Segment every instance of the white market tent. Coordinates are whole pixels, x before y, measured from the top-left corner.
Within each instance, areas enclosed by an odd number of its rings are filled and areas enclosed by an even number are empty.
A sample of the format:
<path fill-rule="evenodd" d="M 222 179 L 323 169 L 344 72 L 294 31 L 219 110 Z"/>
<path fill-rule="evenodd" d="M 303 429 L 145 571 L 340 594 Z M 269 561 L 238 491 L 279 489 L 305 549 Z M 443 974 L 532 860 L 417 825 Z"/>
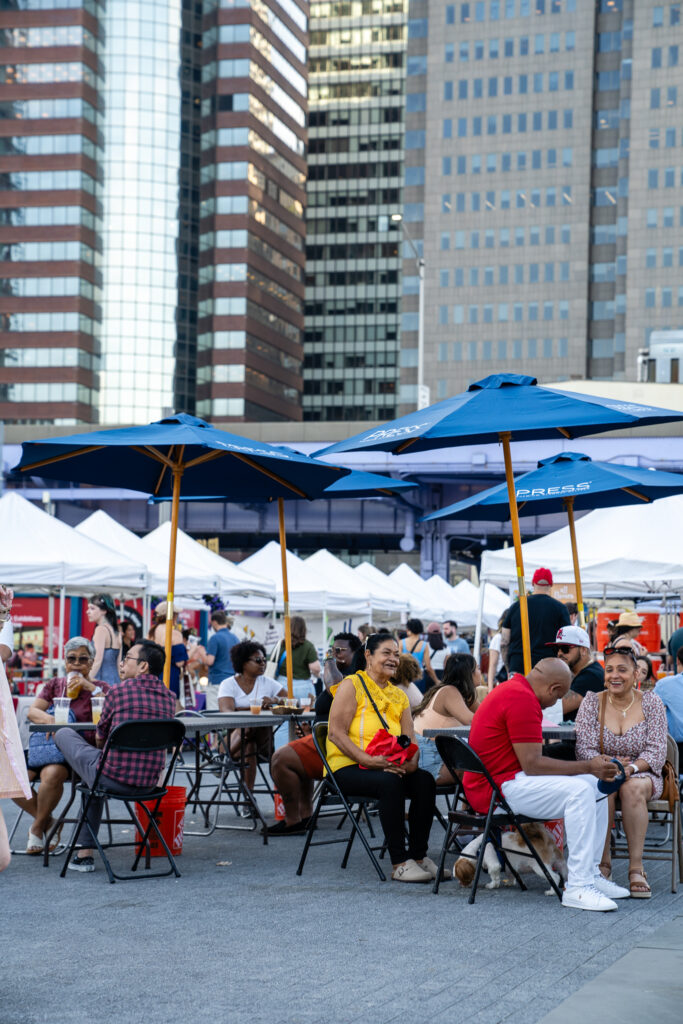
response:
<path fill-rule="evenodd" d="M 411 614 L 420 618 L 442 620 L 444 616 L 444 604 L 439 595 L 434 594 L 427 582 L 405 563 L 402 563 L 388 575 L 388 579 L 398 592 L 408 600 Z"/>
<path fill-rule="evenodd" d="M 389 586 L 379 586 L 376 582 L 355 573 L 351 566 L 339 559 L 326 549 L 320 549 L 305 560 L 304 565 L 315 573 L 319 579 L 333 583 L 335 589 L 341 589 L 361 605 L 371 619 L 373 609 L 389 612 L 399 612 L 407 610 L 408 602 L 392 592 Z"/>
<path fill-rule="evenodd" d="M 182 564 L 192 566 L 196 574 L 204 575 L 206 592 L 230 597 L 234 596 L 255 595 L 266 598 L 271 603 L 275 596 L 275 590 L 271 582 L 235 564 L 206 548 L 179 529 L 177 533 L 177 557 Z M 167 559 L 170 548 L 171 523 L 166 521 L 145 537 L 144 542 L 163 554 Z"/>
<path fill-rule="evenodd" d="M 339 585 L 336 579 L 332 582 L 326 574 L 321 574 L 293 553 L 287 549 L 286 553 L 290 606 L 295 611 L 340 612 L 354 612 L 368 604 L 359 591 L 352 592 L 347 588 Z M 257 573 L 272 582 L 277 594 L 276 601 L 277 610 L 282 611 L 284 606 L 280 544 L 271 540 L 262 548 L 241 562 L 240 568 Z M 254 609 L 262 606 L 252 600 L 246 607 Z"/>
<path fill-rule="evenodd" d="M 146 565 L 79 532 L 70 526 L 51 516 L 13 491 L 8 491 L 0 500 L 0 534 L 3 538 L 2 582 L 11 586 L 31 586 L 43 589 L 56 588 L 67 588 L 72 592 L 92 594 L 98 591 L 115 591 L 140 592 L 145 588 Z"/>
<path fill-rule="evenodd" d="M 683 552 L 680 541 L 680 526 L 683 516 L 683 495 L 676 495 L 645 504 L 595 510 L 576 522 L 577 544 L 584 594 L 598 596 L 633 596 L 683 590 Z M 556 582 L 572 582 L 574 578 L 569 529 L 566 527 L 522 546 L 526 579 L 530 579 L 538 567 L 549 567 Z M 480 579 L 508 585 L 516 578 L 514 551 L 510 549 L 487 551 L 483 554 Z"/>
<path fill-rule="evenodd" d="M 145 565 L 147 590 L 153 594 L 165 594 L 167 589 L 168 571 L 168 554 L 162 552 L 123 526 L 102 510 L 98 510 L 80 523 L 76 528 L 77 532 L 112 548 Z M 176 562 L 175 587 L 176 594 L 189 595 L 200 595 L 207 592 L 208 585 L 207 574 L 178 558 Z"/>
<path fill-rule="evenodd" d="M 452 587 L 440 576 L 436 575 L 426 581 L 435 596 L 443 604 L 443 618 L 456 620 L 459 628 L 470 628 L 476 625 L 480 598 L 480 589 L 466 579 L 461 580 L 456 586 Z M 491 584 L 487 584 L 484 594 L 483 609 L 483 620 L 487 627 L 495 628 L 502 612 L 510 604 L 508 596 Z"/>

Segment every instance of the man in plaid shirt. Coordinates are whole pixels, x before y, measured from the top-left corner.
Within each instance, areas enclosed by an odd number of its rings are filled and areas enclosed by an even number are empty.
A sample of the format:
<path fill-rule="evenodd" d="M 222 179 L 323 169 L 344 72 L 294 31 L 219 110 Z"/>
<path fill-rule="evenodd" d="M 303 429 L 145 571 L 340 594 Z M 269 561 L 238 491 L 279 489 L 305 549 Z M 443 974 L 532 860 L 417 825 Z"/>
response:
<path fill-rule="evenodd" d="M 64 755 L 67 762 L 88 785 L 92 786 L 101 758 L 100 752 L 112 730 L 124 722 L 133 719 L 163 719 L 174 718 L 176 697 L 161 681 L 165 659 L 164 649 L 154 642 L 145 640 L 134 645 L 121 663 L 122 682 L 108 691 L 96 733 L 97 750 L 74 730 L 64 728 L 55 732 L 55 742 Z M 137 753 L 113 751 L 107 756 L 106 769 L 100 779 L 100 785 L 113 793 L 122 795 L 140 788 L 154 787 L 165 764 L 165 753 L 156 751 Z M 69 869 L 84 872 L 94 871 L 92 836 L 98 832 L 102 810 L 102 801 L 93 799 L 88 814 L 88 824 L 83 826 L 79 834 L 79 840 L 82 845 L 69 865 Z"/>

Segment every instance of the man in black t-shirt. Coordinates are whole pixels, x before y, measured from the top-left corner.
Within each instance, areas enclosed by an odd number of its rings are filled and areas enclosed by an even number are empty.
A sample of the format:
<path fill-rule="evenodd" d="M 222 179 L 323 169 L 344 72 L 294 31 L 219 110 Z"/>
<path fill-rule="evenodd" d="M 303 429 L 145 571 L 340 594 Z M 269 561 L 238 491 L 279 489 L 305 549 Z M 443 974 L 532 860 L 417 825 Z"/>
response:
<path fill-rule="evenodd" d="M 532 668 L 538 661 L 548 656 L 545 646 L 549 639 L 555 636 L 560 628 L 570 625 L 570 617 L 566 606 L 549 594 L 553 581 L 551 570 L 544 568 L 538 568 L 532 578 L 533 591 L 527 600 L 528 609 Z M 503 621 L 501 631 L 501 653 L 510 673 L 524 671 L 521 617 L 519 602 L 515 602 L 508 610 Z"/>
<path fill-rule="evenodd" d="M 565 662 L 571 670 L 573 678 L 570 690 L 563 699 L 563 719 L 573 721 L 583 698 L 589 692 L 601 692 L 604 688 L 604 670 L 599 663 L 592 660 L 589 637 L 586 631 L 577 626 L 569 626 L 559 630 L 555 640 L 546 644 L 547 647 L 553 647 L 558 658 Z"/>

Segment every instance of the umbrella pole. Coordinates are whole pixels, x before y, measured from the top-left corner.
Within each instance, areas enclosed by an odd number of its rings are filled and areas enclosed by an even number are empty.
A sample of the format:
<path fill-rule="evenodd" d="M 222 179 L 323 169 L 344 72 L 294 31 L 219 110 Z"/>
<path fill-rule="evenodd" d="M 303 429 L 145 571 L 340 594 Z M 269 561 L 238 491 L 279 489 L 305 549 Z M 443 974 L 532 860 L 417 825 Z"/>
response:
<path fill-rule="evenodd" d="M 58 645 L 58 672 L 62 671 L 64 665 L 63 660 L 64 632 L 65 608 L 65 585 L 60 586 L 59 607 L 59 622 Z"/>
<path fill-rule="evenodd" d="M 515 554 L 523 648 L 524 674 L 527 675 L 531 669 L 531 656 L 527 599 L 524 576 L 524 570 L 520 531 L 514 479 L 511 460 L 510 446 L 511 432 L 504 432 L 499 435 L 503 448 L 508 496 Z"/>
<path fill-rule="evenodd" d="M 293 698 L 292 663 L 292 646 L 290 620 L 290 614 L 288 580 L 286 554 L 286 537 L 283 499 L 279 496 L 278 506 L 279 538 L 280 542 L 283 590 L 284 632 L 286 659 L 287 692 L 289 698 Z"/>
<path fill-rule="evenodd" d="M 582 587 L 575 530 L 574 511 L 574 497 L 566 497 L 564 503 L 566 508 L 571 542 L 572 554 L 574 569 L 576 594 L 579 625 L 585 629 L 585 617 L 582 592 Z"/>
<path fill-rule="evenodd" d="M 177 536 L 179 512 L 179 503 L 182 474 L 182 468 L 173 468 L 173 484 L 171 518 L 171 530 L 168 577 L 167 606 L 167 611 L 165 635 L 165 659 L 163 677 L 164 684 L 168 689 L 170 685 L 173 616 Z"/>

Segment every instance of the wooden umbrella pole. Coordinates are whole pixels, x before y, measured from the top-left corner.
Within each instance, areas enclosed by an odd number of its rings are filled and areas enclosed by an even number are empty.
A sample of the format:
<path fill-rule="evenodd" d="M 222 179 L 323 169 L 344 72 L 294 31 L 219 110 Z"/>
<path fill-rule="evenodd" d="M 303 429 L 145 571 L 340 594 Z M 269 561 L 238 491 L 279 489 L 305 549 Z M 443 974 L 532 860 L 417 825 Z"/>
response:
<path fill-rule="evenodd" d="M 163 677 L 164 684 L 168 689 L 170 685 L 172 637 L 173 626 L 175 575 L 177 539 L 179 512 L 179 503 L 183 468 L 180 462 L 172 469 L 173 481 L 171 516 L 171 530 L 169 560 L 167 598 L 167 611 L 165 635 L 165 659 Z"/>
<path fill-rule="evenodd" d="M 585 617 L 582 593 L 582 588 L 574 519 L 574 496 L 564 498 L 564 502 L 567 514 L 571 543 L 575 580 L 576 595 L 579 625 L 585 629 Z"/>
<path fill-rule="evenodd" d="M 289 592 L 288 585 L 286 536 L 283 497 L 278 497 L 278 506 L 279 536 L 281 554 L 283 592 L 284 618 L 284 632 L 286 659 L 287 693 L 289 698 L 293 697 L 292 648 L 290 617 Z"/>
<path fill-rule="evenodd" d="M 503 432 L 499 436 L 503 446 L 506 478 L 516 564 L 523 649 L 524 672 L 527 676 L 531 669 L 531 656 L 527 596 L 525 587 L 523 557 L 514 479 L 511 460 L 510 445 L 511 436 L 510 432 Z"/>

